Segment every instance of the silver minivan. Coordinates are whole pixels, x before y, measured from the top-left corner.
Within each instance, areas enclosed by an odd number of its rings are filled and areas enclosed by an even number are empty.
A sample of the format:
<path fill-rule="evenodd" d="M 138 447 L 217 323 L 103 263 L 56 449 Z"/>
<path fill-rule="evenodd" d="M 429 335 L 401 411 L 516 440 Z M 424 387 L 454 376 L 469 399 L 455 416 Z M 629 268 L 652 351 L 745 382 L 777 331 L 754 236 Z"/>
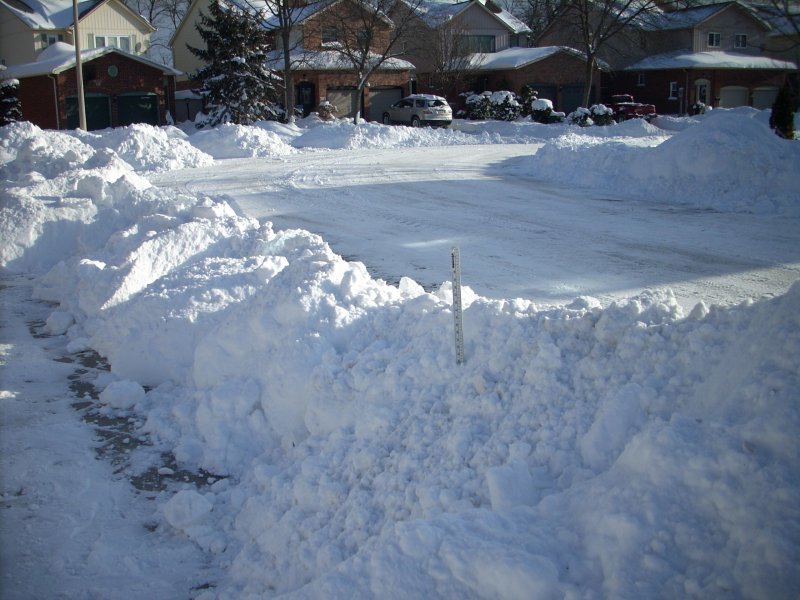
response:
<path fill-rule="evenodd" d="M 425 94 L 414 94 L 404 98 L 390 107 L 383 115 L 383 123 L 388 125 L 398 123 L 418 127 L 425 125 L 444 127 L 450 126 L 452 119 L 452 111 L 446 99 L 440 96 Z"/>

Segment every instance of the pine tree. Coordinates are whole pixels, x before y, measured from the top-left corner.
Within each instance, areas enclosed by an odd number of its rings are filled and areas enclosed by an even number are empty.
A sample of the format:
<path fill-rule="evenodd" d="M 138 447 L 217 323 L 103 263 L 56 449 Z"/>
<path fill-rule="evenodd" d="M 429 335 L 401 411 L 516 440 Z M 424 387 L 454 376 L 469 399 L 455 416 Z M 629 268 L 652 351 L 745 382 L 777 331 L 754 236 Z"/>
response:
<path fill-rule="evenodd" d="M 792 94 L 789 84 L 785 83 L 781 88 L 772 107 L 769 123 L 771 128 L 775 130 L 776 134 L 787 139 L 794 139 L 794 106 Z"/>
<path fill-rule="evenodd" d="M 15 79 L 0 80 L 0 126 L 4 126 L 13 122 L 22 120 L 21 104 L 17 96 L 19 85 L 19 81 Z"/>
<path fill-rule="evenodd" d="M 260 26 L 262 14 L 244 14 L 232 5 L 222 6 L 218 0 L 209 4 L 209 15 L 201 14 L 197 29 L 205 44 L 205 48 L 187 48 L 205 64 L 191 79 L 200 85 L 196 91 L 204 96 L 210 108 L 206 120 L 198 122 L 197 127 L 214 126 L 221 123 L 250 124 L 256 121 L 276 119 L 279 113 L 275 102 L 277 95 L 273 82 L 274 76 L 266 64 L 269 45 L 266 31 Z"/>

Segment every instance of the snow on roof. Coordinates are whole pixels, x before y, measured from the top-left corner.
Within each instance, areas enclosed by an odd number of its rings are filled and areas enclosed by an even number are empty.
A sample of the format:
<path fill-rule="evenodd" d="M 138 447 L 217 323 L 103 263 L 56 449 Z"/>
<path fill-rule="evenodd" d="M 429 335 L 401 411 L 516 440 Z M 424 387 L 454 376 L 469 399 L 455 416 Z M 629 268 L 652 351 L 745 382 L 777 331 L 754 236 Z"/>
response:
<path fill-rule="evenodd" d="M 332 50 L 330 51 L 304 51 L 292 55 L 293 70 L 307 69 L 308 70 L 318 70 L 322 71 L 331 70 L 339 71 L 352 69 L 352 64 L 340 53 Z M 397 58 L 389 57 L 379 66 L 378 70 L 408 70 L 416 68 L 413 64 L 407 61 Z M 282 64 L 282 55 L 275 53 L 274 58 L 276 64 Z M 377 60 L 378 56 L 373 54 L 374 59 Z"/>
<path fill-rule="evenodd" d="M 746 55 L 720 51 L 692 52 L 688 50 L 682 50 L 648 57 L 623 69 L 628 71 L 705 68 L 726 69 L 758 69 L 791 70 L 797 69 L 795 63 L 763 56 Z"/>
<path fill-rule="evenodd" d="M 75 47 L 64 42 L 57 42 L 42 51 L 36 61 L 8 67 L 5 76 L 21 78 L 60 73 L 74 67 L 76 63 Z M 179 76 L 182 72 L 166 65 L 156 63 L 140 56 L 131 54 L 112 47 L 104 47 L 102 48 L 87 49 L 81 51 L 82 62 L 88 62 L 111 52 L 117 53 L 142 63 L 161 70 L 165 73 Z"/>
<path fill-rule="evenodd" d="M 441 0 L 424 0 L 414 7 L 418 15 L 430 26 L 435 28 L 450 20 L 474 4 L 479 4 L 483 6 L 513 33 L 527 33 L 531 31 L 527 25 L 509 12 L 493 3 L 490 9 L 487 0 L 471 0 L 463 1 Z"/>
<path fill-rule="evenodd" d="M 478 69 L 483 71 L 500 70 L 510 70 L 519 69 L 547 58 L 557 53 L 564 52 L 585 60 L 585 55 L 576 49 L 564 46 L 547 46 L 545 47 L 523 48 L 511 48 L 494 53 L 473 54 L 470 58 L 468 69 Z M 604 63 L 600 63 L 600 69 L 607 67 Z"/>
<path fill-rule="evenodd" d="M 737 1 L 733 1 L 700 6 L 667 12 L 660 10 L 648 13 L 641 21 L 641 25 L 644 29 L 653 30 L 672 30 L 693 28 L 710 18 L 733 6 L 737 6 L 745 11 L 766 28 L 770 29 L 770 24 L 756 11 L 754 6 Z"/>
<path fill-rule="evenodd" d="M 63 29 L 73 26 L 73 5 L 71 0 L 0 0 L 0 3 L 32 29 Z M 78 3 L 79 18 L 99 5 L 106 0 L 84 0 Z"/>

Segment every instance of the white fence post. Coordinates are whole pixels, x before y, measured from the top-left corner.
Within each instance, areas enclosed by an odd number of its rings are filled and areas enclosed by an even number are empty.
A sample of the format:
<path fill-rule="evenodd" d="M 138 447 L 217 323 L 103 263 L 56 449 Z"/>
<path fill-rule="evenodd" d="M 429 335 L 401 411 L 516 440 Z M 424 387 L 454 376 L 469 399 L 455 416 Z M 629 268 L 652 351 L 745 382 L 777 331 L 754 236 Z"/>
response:
<path fill-rule="evenodd" d="M 453 305 L 452 307 L 454 318 L 455 345 L 456 359 L 457 364 L 461 364 L 465 362 L 464 349 L 463 316 L 462 310 L 460 254 L 458 247 L 453 247 L 451 251 L 453 282 Z"/>

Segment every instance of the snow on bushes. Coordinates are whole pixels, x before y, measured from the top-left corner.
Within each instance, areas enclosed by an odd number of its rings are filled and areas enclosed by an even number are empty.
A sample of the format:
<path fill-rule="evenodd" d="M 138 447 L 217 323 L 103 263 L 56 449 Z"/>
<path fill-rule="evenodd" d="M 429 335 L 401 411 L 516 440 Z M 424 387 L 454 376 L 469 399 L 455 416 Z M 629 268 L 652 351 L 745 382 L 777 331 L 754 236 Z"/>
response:
<path fill-rule="evenodd" d="M 491 92 L 487 91 L 480 94 L 466 93 L 467 117 L 472 120 L 483 120 L 492 119 L 504 121 L 515 121 L 520 115 L 522 108 L 514 93 L 506 91 Z"/>

